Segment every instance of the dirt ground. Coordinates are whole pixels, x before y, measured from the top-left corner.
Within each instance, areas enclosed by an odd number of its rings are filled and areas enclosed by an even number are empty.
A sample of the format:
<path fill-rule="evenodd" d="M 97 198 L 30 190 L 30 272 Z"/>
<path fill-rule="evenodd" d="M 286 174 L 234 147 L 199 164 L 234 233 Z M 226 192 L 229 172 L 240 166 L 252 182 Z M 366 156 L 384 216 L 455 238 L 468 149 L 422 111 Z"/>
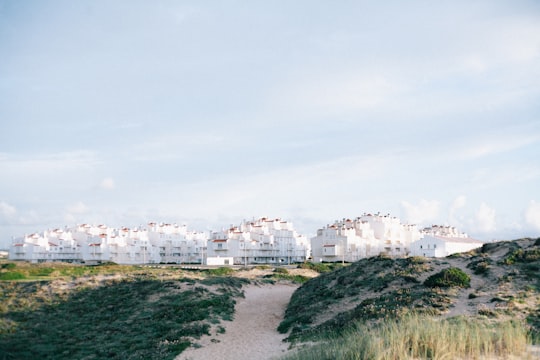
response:
<path fill-rule="evenodd" d="M 186 350 L 175 359 L 179 360 L 205 360 L 209 359 L 220 360 L 261 360 L 278 358 L 287 352 L 288 344 L 281 341 L 286 337 L 276 330 L 284 315 L 285 310 L 291 296 L 298 286 L 291 284 L 277 284 L 275 285 L 250 285 L 245 288 L 245 299 L 239 299 L 236 305 L 236 310 L 233 322 L 224 322 L 225 333 L 215 336 L 202 338 L 199 342 L 200 348 L 193 347 Z"/>

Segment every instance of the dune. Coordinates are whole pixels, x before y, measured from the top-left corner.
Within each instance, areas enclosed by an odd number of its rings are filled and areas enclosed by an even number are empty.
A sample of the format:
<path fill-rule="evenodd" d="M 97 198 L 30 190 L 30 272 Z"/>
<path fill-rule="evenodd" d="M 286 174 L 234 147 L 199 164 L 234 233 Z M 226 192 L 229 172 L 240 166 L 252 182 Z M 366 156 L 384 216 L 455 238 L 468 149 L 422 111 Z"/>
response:
<path fill-rule="evenodd" d="M 282 341 L 287 336 L 279 333 L 276 329 L 283 318 L 286 307 L 293 293 L 299 285 L 287 284 L 276 284 L 274 285 L 249 285 L 244 290 L 245 298 L 239 298 L 235 310 L 234 321 L 221 323 L 225 329 L 225 333 L 202 338 L 198 343 L 197 347 L 188 348 L 178 356 L 175 360 L 205 360 L 209 359 L 220 360 L 244 360 L 261 360 L 278 358 L 287 352 L 288 344 Z"/>

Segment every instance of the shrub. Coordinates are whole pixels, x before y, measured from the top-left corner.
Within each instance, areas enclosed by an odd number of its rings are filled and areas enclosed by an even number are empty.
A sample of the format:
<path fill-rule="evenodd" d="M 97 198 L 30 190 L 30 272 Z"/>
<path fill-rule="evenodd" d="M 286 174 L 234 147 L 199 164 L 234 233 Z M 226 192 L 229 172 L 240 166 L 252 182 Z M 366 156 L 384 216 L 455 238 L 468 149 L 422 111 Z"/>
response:
<path fill-rule="evenodd" d="M 45 267 L 38 267 L 30 270 L 29 273 L 30 276 L 48 276 L 55 271 L 54 270 L 53 268 Z"/>
<path fill-rule="evenodd" d="M 443 270 L 427 278 L 423 285 L 430 287 L 459 287 L 466 288 L 470 287 L 470 277 L 464 272 L 458 268 L 452 267 Z"/>
<path fill-rule="evenodd" d="M 508 254 L 509 255 L 501 261 L 505 265 L 511 265 L 515 263 L 527 263 L 534 262 L 540 260 L 540 249 L 534 249 L 526 250 L 522 249 L 518 249 Z"/>
<path fill-rule="evenodd" d="M 2 269 L 6 269 L 10 270 L 15 268 L 16 267 L 15 263 L 4 263 L 6 264 L 2 264 L 1 267 Z"/>
<path fill-rule="evenodd" d="M 25 279 L 26 277 L 23 273 L 15 271 L 12 271 L 8 272 L 0 273 L 0 280 L 18 280 Z"/>
<path fill-rule="evenodd" d="M 290 272 L 285 268 L 283 268 L 279 267 L 274 269 L 274 273 L 279 274 L 287 274 Z"/>
<path fill-rule="evenodd" d="M 218 267 L 220 268 L 211 269 L 207 270 L 208 274 L 214 276 L 223 276 L 232 274 L 235 270 L 229 267 Z"/>
<path fill-rule="evenodd" d="M 313 270 L 319 273 L 327 273 L 338 269 L 344 266 L 340 263 L 319 263 L 305 262 L 303 263 L 298 265 L 298 268 L 307 269 Z"/>

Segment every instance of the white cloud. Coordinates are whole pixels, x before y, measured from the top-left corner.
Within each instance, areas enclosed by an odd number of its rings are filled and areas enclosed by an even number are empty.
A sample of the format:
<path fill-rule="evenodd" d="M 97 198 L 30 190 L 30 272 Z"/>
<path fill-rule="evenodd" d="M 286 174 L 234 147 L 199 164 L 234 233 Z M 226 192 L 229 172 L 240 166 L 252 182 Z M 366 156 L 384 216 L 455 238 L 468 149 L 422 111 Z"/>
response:
<path fill-rule="evenodd" d="M 129 149 L 129 156 L 134 159 L 141 161 L 172 161 L 180 159 L 188 158 L 193 155 L 194 151 L 199 151 L 202 149 L 209 150 L 213 149 L 217 146 L 222 146 L 225 140 L 224 136 L 210 133 L 188 132 L 172 133 L 161 135 L 152 136 L 141 141 Z"/>
<path fill-rule="evenodd" d="M 115 180 L 109 177 L 103 179 L 100 184 L 100 188 L 104 189 L 105 190 L 111 190 L 115 188 Z"/>
<path fill-rule="evenodd" d="M 387 76 L 360 72 L 354 68 L 350 68 L 345 71 L 342 69 L 329 73 L 320 69 L 310 69 L 313 73 L 289 79 L 288 83 L 275 89 L 272 98 L 272 107 L 284 110 L 287 115 L 287 121 L 291 121 L 291 113 L 296 113 L 292 121 L 300 121 L 298 115 L 307 115 L 311 118 L 314 116 L 343 115 L 365 110 L 378 109 L 393 105 L 393 100 L 397 94 L 402 93 L 404 85 L 397 80 Z"/>
<path fill-rule="evenodd" d="M 71 205 L 70 205 L 66 208 L 67 212 L 64 216 L 64 221 L 68 224 L 72 224 L 78 222 L 79 220 L 85 222 L 87 221 L 82 217 L 87 216 L 88 216 L 89 208 L 81 201 L 79 201 L 75 203 Z"/>
<path fill-rule="evenodd" d="M 528 206 L 525 211 L 524 218 L 525 216 L 525 222 L 536 230 L 540 230 L 540 204 L 533 200 L 531 200 Z"/>
<path fill-rule="evenodd" d="M 492 232 L 496 230 L 496 219 L 495 217 L 496 211 L 483 202 L 482 202 L 479 209 L 475 215 L 475 222 L 474 227 L 477 231 L 482 232 Z"/>
<path fill-rule="evenodd" d="M 465 195 L 461 195 L 454 199 L 454 200 L 451 207 L 451 211 L 454 211 L 461 208 L 465 206 L 466 204 L 467 199 Z"/>
<path fill-rule="evenodd" d="M 67 211 L 70 213 L 77 214 L 83 214 L 88 212 L 89 208 L 81 201 L 78 202 L 67 207 Z"/>
<path fill-rule="evenodd" d="M 465 149 L 461 153 L 462 157 L 473 159 L 495 154 L 503 153 L 521 148 L 539 141 L 540 140 L 539 136 L 528 136 L 523 134 L 515 135 L 506 135 L 502 136 L 484 139 L 475 139 L 475 143 L 469 146 L 465 145 Z"/>
<path fill-rule="evenodd" d="M 461 226 L 462 224 L 461 219 L 462 221 L 461 217 L 456 217 L 456 211 L 465 207 L 467 201 L 467 197 L 464 195 L 459 195 L 459 196 L 455 198 L 450 207 L 449 212 L 449 221 L 451 225 L 456 226 Z"/>
<path fill-rule="evenodd" d="M 16 215 L 17 211 L 15 207 L 7 203 L 8 202 L 1 201 L 0 204 L 0 214 L 2 217 L 3 218 L 10 218 Z"/>
<path fill-rule="evenodd" d="M 404 221 L 415 224 L 423 224 L 428 225 L 426 223 L 434 220 L 438 218 L 439 212 L 439 202 L 435 200 L 426 200 L 422 199 L 419 204 L 415 205 L 410 203 L 406 201 L 401 201 L 401 206 L 404 212 Z"/>

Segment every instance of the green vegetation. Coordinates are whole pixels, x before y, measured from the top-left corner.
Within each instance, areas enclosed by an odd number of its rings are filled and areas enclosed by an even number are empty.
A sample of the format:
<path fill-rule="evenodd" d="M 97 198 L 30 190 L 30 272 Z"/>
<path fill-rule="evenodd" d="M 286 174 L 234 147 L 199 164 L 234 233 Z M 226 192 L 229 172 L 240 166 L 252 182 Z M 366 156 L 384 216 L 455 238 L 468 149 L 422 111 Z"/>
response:
<path fill-rule="evenodd" d="M 263 276 L 263 278 L 266 282 L 273 283 L 276 281 L 288 281 L 299 284 L 303 284 L 311 278 L 301 275 L 290 274 L 289 270 L 283 267 L 277 267 L 273 269 L 273 273 Z"/>
<path fill-rule="evenodd" d="M 387 319 L 375 325 L 358 322 L 354 323 L 341 335 L 331 334 L 326 340 L 311 347 L 306 348 L 283 359 L 288 360 L 319 359 L 323 360 L 344 359 L 386 360 L 401 359 L 435 359 L 476 358 L 493 356 L 502 357 L 512 354 L 519 354 L 525 351 L 527 343 L 527 331 L 521 322 L 509 321 L 494 324 L 476 319 L 456 318 L 445 320 L 434 319 L 428 316 L 408 315 L 400 318 Z"/>
<path fill-rule="evenodd" d="M 16 271 L 7 271 L 9 272 L 4 272 L 0 273 L 0 280 L 18 280 L 25 279 L 26 277 L 22 272 Z"/>
<path fill-rule="evenodd" d="M 307 269 L 313 270 L 319 273 L 325 273 L 329 272 L 334 271 L 345 266 L 348 266 L 348 264 L 344 265 L 340 263 L 319 263 L 305 262 L 303 263 L 298 265 L 298 268 Z"/>
<path fill-rule="evenodd" d="M 443 270 L 427 278 L 427 279 L 424 283 L 425 286 L 430 287 L 457 287 L 466 288 L 470 287 L 470 276 L 458 268 L 452 267 Z"/>
<path fill-rule="evenodd" d="M 235 270 L 229 267 L 220 267 L 218 268 L 205 270 L 206 273 L 212 276 L 227 276 L 232 274 L 236 271 Z"/>
<path fill-rule="evenodd" d="M 18 272 L 26 281 L 0 281 L 0 359 L 172 359 L 202 335 L 223 332 L 225 327 L 218 325 L 221 321 L 233 319 L 236 298 L 243 295 L 242 287 L 250 280 L 226 276 L 215 276 L 228 271 L 201 271 L 198 276 L 208 276 L 200 280 L 180 277 L 178 270 L 146 269 L 135 267 L 123 267 L 113 264 L 91 267 L 60 264 L 34 265 L 18 263 L 8 271 L 3 267 L 1 275 L 11 277 Z M 107 274 L 111 271 L 121 270 L 99 280 L 93 277 L 70 277 L 75 273 L 92 273 Z M 41 281 L 28 281 L 28 277 L 44 277 Z M 176 275 L 175 279 L 163 280 L 164 275 Z M 120 279 L 115 279 L 119 274 L 123 274 Z"/>
<path fill-rule="evenodd" d="M 284 334 L 290 331 L 289 340 L 296 341 L 316 340 L 328 333 L 340 333 L 346 329 L 351 322 L 366 319 L 377 319 L 400 314 L 408 307 L 415 307 L 422 308 L 427 305 L 429 310 L 436 307 L 442 310 L 446 307 L 448 302 L 445 295 L 433 290 L 424 288 L 416 277 L 431 269 L 431 265 L 423 258 L 415 257 L 404 259 L 393 259 L 383 256 L 364 259 L 335 271 L 323 274 L 306 282 L 292 296 L 284 318 L 277 330 Z M 316 318 L 344 300 L 348 298 L 349 304 L 355 302 L 355 306 L 322 323 L 315 324 Z M 396 290 L 389 290 L 392 285 L 396 285 Z M 406 284 L 410 289 L 399 289 Z"/>
<path fill-rule="evenodd" d="M 361 260 L 347 267 L 324 273 L 302 285 L 293 295 L 278 330 L 289 335 L 287 340 L 300 350 L 284 359 L 398 359 L 503 358 L 524 353 L 527 344 L 540 342 L 540 293 L 540 239 L 519 239 L 521 240 L 485 244 L 482 248 L 443 259 L 428 259 L 421 257 L 394 259 L 382 256 Z M 436 316 L 456 311 L 458 302 L 474 315 L 443 318 Z"/>
<path fill-rule="evenodd" d="M 139 266 L 119 265 L 112 263 L 106 263 L 99 265 L 92 266 L 84 265 L 77 265 L 59 262 L 42 264 L 33 264 L 26 262 L 5 262 L 0 265 L 0 280 L 10 280 L 1 278 L 1 274 L 7 273 L 13 271 L 23 274 L 25 279 L 32 280 L 41 280 L 52 279 L 62 277 L 71 277 L 73 278 L 85 276 L 116 274 L 132 274 L 138 272 L 150 272 L 152 271 Z"/>
<path fill-rule="evenodd" d="M 540 258 L 540 249 L 536 248 L 527 250 L 523 249 L 518 249 L 510 253 L 502 262 L 506 265 L 511 265 L 515 263 L 528 263 L 538 261 Z"/>

